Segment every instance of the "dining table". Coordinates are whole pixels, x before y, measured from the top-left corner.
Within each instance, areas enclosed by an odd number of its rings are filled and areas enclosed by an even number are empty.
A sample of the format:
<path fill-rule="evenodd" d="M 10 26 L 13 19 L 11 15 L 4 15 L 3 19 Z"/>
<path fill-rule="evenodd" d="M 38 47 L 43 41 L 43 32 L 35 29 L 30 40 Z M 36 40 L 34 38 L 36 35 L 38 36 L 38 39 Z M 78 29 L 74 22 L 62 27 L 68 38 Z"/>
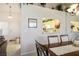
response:
<path fill-rule="evenodd" d="M 72 41 L 67 41 L 69 42 L 62 42 L 62 44 L 57 43 L 49 44 L 51 45 L 47 44 L 43 44 L 43 47 L 44 45 L 47 49 L 48 47 L 48 52 L 50 56 L 79 56 L 79 46 L 75 46 Z"/>

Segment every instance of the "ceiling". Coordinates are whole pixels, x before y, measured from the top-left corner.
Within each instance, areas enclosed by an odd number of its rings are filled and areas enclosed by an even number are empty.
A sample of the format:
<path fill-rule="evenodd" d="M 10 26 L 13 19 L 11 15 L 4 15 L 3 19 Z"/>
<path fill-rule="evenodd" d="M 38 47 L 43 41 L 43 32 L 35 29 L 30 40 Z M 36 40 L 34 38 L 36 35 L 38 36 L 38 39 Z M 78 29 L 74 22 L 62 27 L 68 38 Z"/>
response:
<path fill-rule="evenodd" d="M 70 3 L 41 3 L 43 4 L 39 3 L 25 3 L 25 4 L 29 5 L 27 4 L 35 5 L 43 7 L 45 7 L 58 10 L 65 11 L 67 11 L 64 9 L 70 8 L 68 7 L 72 4 Z M 20 13 L 20 8 L 21 10 L 20 5 L 19 3 L 10 3 L 12 4 L 6 3 L 0 3 L 0 14 L 1 12 L 4 13 L 9 12 L 10 11 L 10 7 L 11 5 L 11 12 L 14 13 Z"/>
<path fill-rule="evenodd" d="M 67 10 L 70 6 L 71 5 L 74 3 L 29 3 L 26 5 L 32 4 L 30 5 L 35 5 L 43 7 L 45 7 L 58 10 L 62 11 L 66 11 L 66 8 Z"/>
<path fill-rule="evenodd" d="M 20 14 L 21 10 L 20 6 L 21 8 L 21 4 L 19 3 L 0 3 L 0 13 L 9 13 L 11 9 L 11 12 L 11 13 L 16 14 Z M 72 6 L 72 3 L 22 3 L 28 5 L 30 5 L 28 4 L 35 5 L 48 8 L 55 9 L 61 11 L 66 11 L 66 9 L 70 7 L 71 4 Z M 10 7 L 11 5 L 11 8 Z"/>
<path fill-rule="evenodd" d="M 0 3 L 0 22 L 2 20 L 6 20 L 6 21 L 10 18 L 8 18 L 11 13 L 12 18 L 11 21 L 19 21 L 20 19 L 20 17 L 21 13 L 20 15 L 21 11 L 20 4 L 18 3 L 10 3 L 12 4 L 4 3 Z M 10 7 L 11 5 L 11 9 Z"/>
<path fill-rule="evenodd" d="M 6 12 L 4 13 L 8 13 L 10 10 L 11 9 L 11 12 L 14 13 L 19 13 L 20 11 L 20 5 L 18 4 L 14 4 L 16 3 L 11 4 L 5 3 L 7 4 L 1 3 L 0 4 L 0 14 L 2 11 L 2 13 Z M 11 5 L 11 8 L 10 7 Z"/>

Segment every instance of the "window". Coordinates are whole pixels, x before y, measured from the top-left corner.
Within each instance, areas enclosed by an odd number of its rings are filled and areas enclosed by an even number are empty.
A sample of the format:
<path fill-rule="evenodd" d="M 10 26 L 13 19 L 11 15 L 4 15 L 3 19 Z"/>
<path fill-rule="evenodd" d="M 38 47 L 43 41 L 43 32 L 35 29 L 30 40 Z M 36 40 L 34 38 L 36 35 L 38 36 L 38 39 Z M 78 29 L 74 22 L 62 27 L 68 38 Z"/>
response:
<path fill-rule="evenodd" d="M 32 18 L 28 18 L 28 28 L 37 28 L 37 19 Z"/>
<path fill-rule="evenodd" d="M 0 35 L 7 35 L 8 33 L 8 23 L 6 22 L 0 22 Z"/>

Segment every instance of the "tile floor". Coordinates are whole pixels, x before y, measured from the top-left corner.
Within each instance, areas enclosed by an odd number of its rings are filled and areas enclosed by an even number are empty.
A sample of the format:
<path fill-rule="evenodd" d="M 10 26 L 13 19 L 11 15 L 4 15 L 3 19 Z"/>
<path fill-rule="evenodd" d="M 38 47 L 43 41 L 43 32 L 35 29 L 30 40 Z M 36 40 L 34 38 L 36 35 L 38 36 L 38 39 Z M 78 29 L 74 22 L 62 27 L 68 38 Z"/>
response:
<path fill-rule="evenodd" d="M 8 42 L 7 47 L 7 56 L 20 56 L 20 44 L 13 41 L 9 41 L 11 42 Z"/>

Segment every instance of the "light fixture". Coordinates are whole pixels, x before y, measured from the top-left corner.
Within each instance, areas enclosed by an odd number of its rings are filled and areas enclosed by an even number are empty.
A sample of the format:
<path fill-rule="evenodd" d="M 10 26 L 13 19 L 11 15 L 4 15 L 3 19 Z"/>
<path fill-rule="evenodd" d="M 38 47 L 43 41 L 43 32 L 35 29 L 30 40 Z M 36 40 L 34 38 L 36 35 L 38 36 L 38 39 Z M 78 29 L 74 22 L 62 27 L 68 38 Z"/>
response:
<path fill-rule="evenodd" d="M 67 9 L 67 13 L 68 12 L 72 15 L 79 15 L 79 4 L 73 4 L 70 6 L 71 7 Z"/>
<path fill-rule="evenodd" d="M 8 19 L 12 19 L 13 18 L 12 15 L 11 8 L 12 8 L 10 4 L 9 9 L 9 14 Z"/>

